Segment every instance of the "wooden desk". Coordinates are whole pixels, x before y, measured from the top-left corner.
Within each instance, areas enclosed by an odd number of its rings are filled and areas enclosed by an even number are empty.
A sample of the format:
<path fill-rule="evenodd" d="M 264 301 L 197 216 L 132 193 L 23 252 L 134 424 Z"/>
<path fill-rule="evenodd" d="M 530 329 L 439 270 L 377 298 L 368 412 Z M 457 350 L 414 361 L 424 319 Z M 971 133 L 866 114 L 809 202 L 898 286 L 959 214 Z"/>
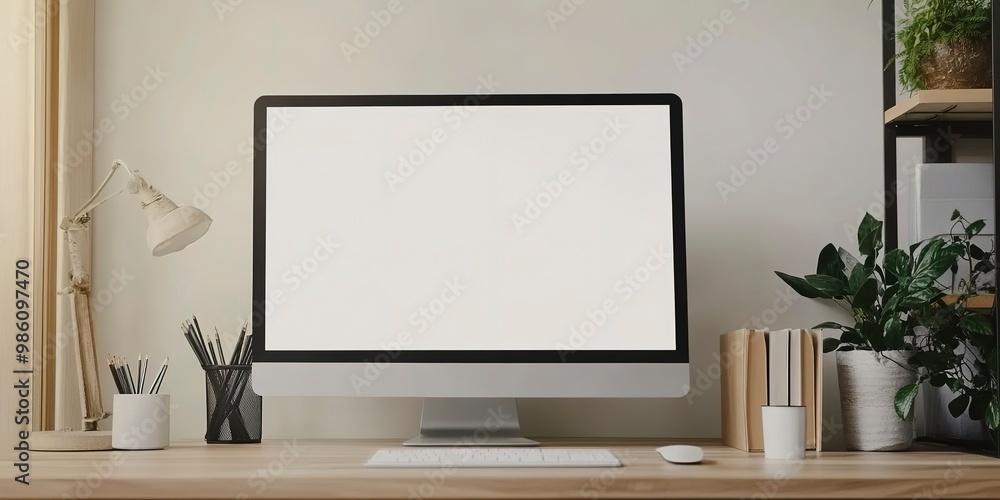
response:
<path fill-rule="evenodd" d="M 605 447 L 613 449 L 627 466 L 617 469 L 366 469 L 361 466 L 375 448 L 398 446 L 398 441 L 271 440 L 259 445 L 207 445 L 199 441 L 176 442 L 167 450 L 130 452 L 32 453 L 29 487 L 13 482 L 11 462 L 4 463 L 0 498 L 161 499 L 262 498 L 694 498 L 1000 498 L 1000 459 L 949 451 L 913 451 L 893 453 L 809 453 L 802 462 L 774 462 L 713 443 L 692 441 L 705 447 L 705 461 L 699 465 L 678 466 L 664 462 L 653 449 L 663 440 L 547 440 L 545 445 Z"/>

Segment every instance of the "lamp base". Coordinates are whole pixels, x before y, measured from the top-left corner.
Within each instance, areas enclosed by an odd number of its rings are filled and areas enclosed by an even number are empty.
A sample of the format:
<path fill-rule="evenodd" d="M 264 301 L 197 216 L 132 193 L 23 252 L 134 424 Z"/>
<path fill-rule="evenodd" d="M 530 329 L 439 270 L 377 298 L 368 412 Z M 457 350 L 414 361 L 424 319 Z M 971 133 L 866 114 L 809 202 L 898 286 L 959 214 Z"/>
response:
<path fill-rule="evenodd" d="M 39 431 L 31 433 L 29 446 L 32 451 L 104 451 L 112 449 L 112 439 L 110 431 L 80 431 L 63 430 L 59 431 Z"/>

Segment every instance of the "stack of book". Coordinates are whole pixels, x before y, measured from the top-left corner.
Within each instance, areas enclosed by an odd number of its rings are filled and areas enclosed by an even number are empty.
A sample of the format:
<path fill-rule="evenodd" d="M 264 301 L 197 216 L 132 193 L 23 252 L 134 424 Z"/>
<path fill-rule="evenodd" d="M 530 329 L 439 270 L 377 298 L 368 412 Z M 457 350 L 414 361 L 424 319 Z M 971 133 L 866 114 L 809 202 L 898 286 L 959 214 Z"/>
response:
<path fill-rule="evenodd" d="M 741 329 L 721 335 L 720 342 L 722 409 L 722 440 L 724 445 L 750 452 L 762 452 L 764 448 L 762 415 L 761 406 L 804 406 L 806 410 L 806 449 L 822 451 L 822 343 L 819 333 L 804 329 L 776 330 L 778 331 Z"/>

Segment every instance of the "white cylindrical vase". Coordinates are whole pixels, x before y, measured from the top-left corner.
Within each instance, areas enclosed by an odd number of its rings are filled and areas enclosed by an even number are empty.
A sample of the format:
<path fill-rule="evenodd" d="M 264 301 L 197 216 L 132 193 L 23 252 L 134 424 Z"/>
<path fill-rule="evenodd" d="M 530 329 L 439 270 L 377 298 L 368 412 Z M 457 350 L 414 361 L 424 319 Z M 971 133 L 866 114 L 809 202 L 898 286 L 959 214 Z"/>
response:
<path fill-rule="evenodd" d="M 895 451 L 909 448 L 912 444 L 914 433 L 912 418 L 908 420 L 901 420 L 894 410 L 895 393 L 902 387 L 916 382 L 916 372 L 907 366 L 913 351 L 887 351 L 877 354 L 872 351 L 855 350 L 851 351 L 837 351 L 836 356 L 841 405 L 844 422 L 843 429 L 846 449 L 861 451 Z"/>

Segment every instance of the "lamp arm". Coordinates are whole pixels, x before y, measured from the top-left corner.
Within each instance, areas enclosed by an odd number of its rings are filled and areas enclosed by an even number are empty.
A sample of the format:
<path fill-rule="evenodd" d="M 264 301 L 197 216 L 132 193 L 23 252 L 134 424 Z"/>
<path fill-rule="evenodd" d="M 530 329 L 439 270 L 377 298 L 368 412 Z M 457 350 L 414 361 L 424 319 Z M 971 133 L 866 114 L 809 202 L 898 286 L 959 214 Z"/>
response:
<path fill-rule="evenodd" d="M 79 249 L 79 232 L 85 230 L 90 220 L 89 214 L 92 210 L 124 192 L 122 189 L 102 199 L 97 199 L 106 188 L 111 179 L 119 168 L 124 168 L 134 179 L 135 175 L 122 160 L 116 160 L 105 178 L 95 192 L 73 216 L 65 218 L 59 226 L 66 233 L 68 250 L 71 266 L 70 279 L 73 286 L 85 290 L 89 290 L 90 282 L 89 274 L 85 271 Z"/>
<path fill-rule="evenodd" d="M 91 197 L 69 220 L 76 222 L 87 213 L 123 192 L 123 190 L 120 190 L 99 201 L 95 201 L 107 186 L 109 182 L 120 166 L 123 168 L 132 176 L 136 175 L 120 160 L 116 160 L 113 164 L 109 172 L 99 187 Z"/>

